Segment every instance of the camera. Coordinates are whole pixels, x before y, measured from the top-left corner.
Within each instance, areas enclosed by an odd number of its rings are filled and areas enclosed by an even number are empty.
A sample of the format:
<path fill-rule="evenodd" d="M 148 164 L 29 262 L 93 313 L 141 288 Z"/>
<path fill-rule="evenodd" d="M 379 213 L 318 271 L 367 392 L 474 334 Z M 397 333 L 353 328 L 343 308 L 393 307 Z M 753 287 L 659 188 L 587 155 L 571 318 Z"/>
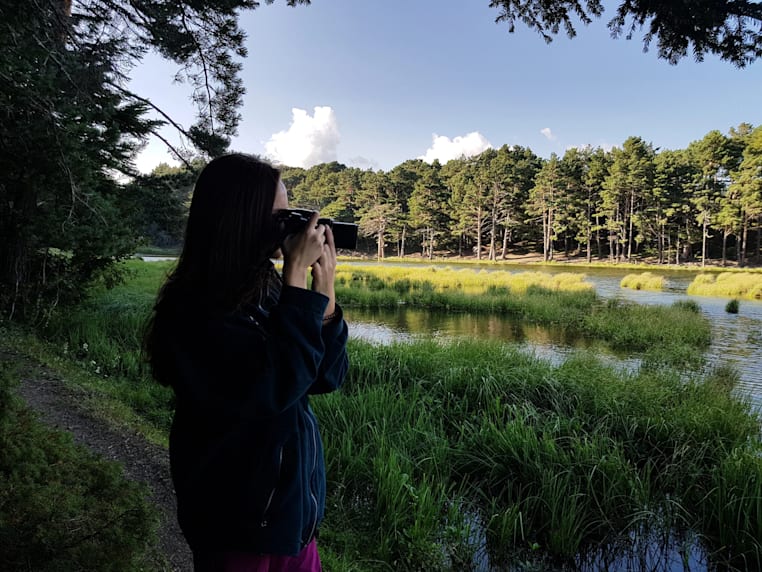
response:
<path fill-rule="evenodd" d="M 275 214 L 275 221 L 284 238 L 289 235 L 301 232 L 313 216 L 314 211 L 303 209 L 290 208 L 278 210 Z M 318 224 L 323 224 L 331 227 L 333 234 L 336 249 L 355 250 L 357 245 L 358 225 L 351 223 L 339 222 L 329 218 L 318 218 Z"/>

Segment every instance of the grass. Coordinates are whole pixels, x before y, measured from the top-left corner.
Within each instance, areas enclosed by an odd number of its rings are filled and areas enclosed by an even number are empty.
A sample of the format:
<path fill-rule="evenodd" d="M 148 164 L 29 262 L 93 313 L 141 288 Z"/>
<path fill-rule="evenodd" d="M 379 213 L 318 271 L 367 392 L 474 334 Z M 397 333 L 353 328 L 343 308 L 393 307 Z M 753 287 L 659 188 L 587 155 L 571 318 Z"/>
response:
<path fill-rule="evenodd" d="M 337 298 L 345 305 L 396 308 L 401 300 L 437 311 L 489 312 L 552 326 L 564 331 L 602 341 L 613 349 L 646 352 L 646 364 L 655 368 L 673 365 L 697 364 L 710 341 L 710 326 L 701 313 L 678 303 L 671 307 L 640 305 L 617 300 L 602 301 L 589 287 L 570 291 L 550 290 L 536 285 L 547 277 L 528 273 L 513 275 L 503 273 L 489 282 L 482 273 L 455 271 L 451 273 L 425 272 L 445 277 L 435 285 L 447 291 L 437 292 L 434 285 L 418 276 L 403 279 L 405 269 L 393 268 L 380 275 L 370 270 L 352 268 L 349 274 L 342 268 L 345 285 L 338 280 Z M 115 402 L 126 404 L 142 418 L 161 428 L 169 427 L 172 391 L 151 382 L 139 349 L 144 326 L 159 287 L 174 263 L 131 261 L 127 263 L 130 276 L 128 283 L 110 290 L 97 287 L 86 302 L 52 320 L 43 331 L 44 336 L 55 345 L 60 356 L 73 359 L 102 382 L 90 388 L 95 392 L 106 386 Z M 477 288 L 482 278 L 485 292 L 479 295 L 453 291 L 457 283 L 452 281 L 452 275 L 469 288 Z M 556 278 L 557 285 L 581 284 L 576 276 Z M 500 284 L 499 280 L 514 280 L 515 292 Z M 403 291 L 399 283 L 410 280 L 410 291 Z"/>
<path fill-rule="evenodd" d="M 746 405 L 732 397 L 733 374 L 722 368 L 686 384 L 677 373 L 665 371 L 622 374 L 581 353 L 558 367 L 495 343 L 465 342 L 446 344 L 427 342 L 381 347 L 354 341 L 350 348 L 352 367 L 344 391 L 312 402 L 326 437 L 326 458 L 334 513 L 329 512 L 329 531 L 347 521 L 370 539 L 367 557 L 396 562 L 400 568 L 413 569 L 422 562 L 465 564 L 484 549 L 495 563 L 530 557 L 532 545 L 559 561 L 568 561 L 585 548 L 633 527 L 687 527 L 701 533 L 707 552 L 725 545 L 734 547 L 732 558 L 760 558 L 758 499 L 762 497 L 759 422 Z M 475 545 L 474 523 L 483 525 L 487 546 Z M 338 550 L 359 550 L 347 538 Z M 715 510 L 704 499 L 719 495 Z"/>
<path fill-rule="evenodd" d="M 698 275 L 688 287 L 687 293 L 694 295 L 726 297 L 748 299 L 762 299 L 762 274 L 747 272 L 714 275 L 703 273 Z"/>
<path fill-rule="evenodd" d="M 484 258 L 480 260 L 473 258 L 462 258 L 450 256 L 436 256 L 431 260 L 414 256 L 401 258 L 392 256 L 384 258 L 383 263 L 403 263 L 407 265 L 421 265 L 428 266 L 433 262 L 439 264 L 457 264 L 458 266 L 511 267 L 521 266 L 557 268 L 561 267 L 611 269 L 652 270 L 662 272 L 675 272 L 679 273 L 694 272 L 698 269 L 696 264 L 683 263 L 679 265 L 670 262 L 662 264 L 643 262 L 627 262 L 613 263 L 607 260 L 594 259 L 588 264 L 584 257 L 573 258 L 568 261 L 554 261 L 544 262 L 540 260 L 533 262 L 511 259 L 490 261 Z M 716 273 L 735 273 L 739 272 L 754 273 L 762 273 L 762 267 L 754 268 L 746 268 L 711 266 L 700 268 L 701 272 Z M 344 256 L 339 259 L 346 262 L 366 262 L 370 259 L 348 256 Z"/>
<path fill-rule="evenodd" d="M 152 545 L 158 524 L 158 514 L 150 502 L 147 488 L 127 479 L 118 464 L 98 458 L 85 448 L 74 444 L 71 435 L 44 426 L 13 394 L 12 389 L 18 381 L 18 375 L 5 363 L 0 363 L 0 570 L 69 571 L 79 570 L 120 571 L 164 569 L 166 564 Z"/>
<path fill-rule="evenodd" d="M 628 288 L 638 290 L 649 290 L 660 291 L 664 289 L 666 280 L 665 280 L 664 276 L 658 275 L 648 272 L 637 274 L 628 274 L 621 280 L 620 285 L 623 288 Z"/>
<path fill-rule="evenodd" d="M 179 256 L 181 249 L 180 247 L 172 248 L 168 248 L 152 246 L 142 246 L 137 249 L 137 255 L 162 256 Z"/>
<path fill-rule="evenodd" d="M 548 290 L 529 283 L 523 291 L 489 283 L 482 294 L 453 293 L 442 283 L 414 288 L 412 278 L 408 293 L 466 310 L 473 304 L 485 304 L 524 317 L 601 336 L 623 346 L 656 344 L 638 373 L 623 373 L 582 352 L 557 366 L 497 342 L 471 341 L 449 342 L 423 341 L 383 347 L 351 339 L 350 370 L 343 391 L 311 400 L 324 435 L 328 482 L 327 519 L 321 531 L 321 555 L 330 570 L 466 569 L 487 559 L 497 566 L 533 562 L 535 567 L 570 562 L 579 554 L 617 539 L 626 544 L 628 530 L 691 530 L 700 538 L 701 546 L 715 561 L 739 568 L 761 565 L 762 475 L 759 418 L 733 392 L 738 376 L 723 366 L 702 375 L 689 376 L 668 366 L 673 350 L 682 356 L 697 355 L 708 340 L 708 330 L 695 302 L 655 308 L 599 299 L 588 289 L 578 291 Z M 131 282 L 113 290 L 95 290 L 90 301 L 47 326 L 48 356 L 58 352 L 59 365 L 83 370 L 79 377 L 98 398 L 120 405 L 164 436 L 171 420 L 171 393 L 150 381 L 141 365 L 137 346 L 144 319 L 170 264 L 130 262 Z M 363 274 L 360 288 L 344 287 L 360 296 L 385 296 L 398 304 L 403 277 Z M 681 331 L 669 329 L 669 322 L 679 322 Z"/>
<path fill-rule="evenodd" d="M 495 292 L 524 292 L 531 287 L 538 287 L 555 291 L 588 291 L 593 289 L 593 285 L 585 281 L 585 274 L 571 273 L 557 273 L 492 271 L 427 267 L 422 269 L 397 266 L 361 266 L 338 265 L 336 278 L 339 285 L 358 286 L 366 286 L 372 289 L 390 288 L 401 293 L 419 290 L 430 290 L 436 292 L 455 292 L 474 295 Z"/>
<path fill-rule="evenodd" d="M 569 332 L 604 341 L 613 349 L 643 351 L 653 347 L 667 347 L 690 346 L 700 350 L 710 345 L 710 324 L 702 315 L 677 305 L 671 307 L 642 305 L 615 300 L 606 301 L 598 297 L 582 275 L 529 272 L 514 274 L 506 272 L 475 272 L 468 270 L 442 270 L 431 268 L 419 270 L 397 267 L 354 267 L 340 267 L 337 277 L 337 297 L 344 305 L 368 308 L 395 308 L 402 304 L 436 311 L 486 313 L 510 316 L 529 322 L 550 325 Z"/>

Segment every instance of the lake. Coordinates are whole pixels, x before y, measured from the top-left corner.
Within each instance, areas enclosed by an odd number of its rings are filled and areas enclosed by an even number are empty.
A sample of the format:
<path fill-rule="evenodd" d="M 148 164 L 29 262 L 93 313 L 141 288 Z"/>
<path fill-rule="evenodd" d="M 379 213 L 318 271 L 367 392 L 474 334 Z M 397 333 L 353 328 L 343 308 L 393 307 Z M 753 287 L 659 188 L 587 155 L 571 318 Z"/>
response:
<path fill-rule="evenodd" d="M 639 291 L 619 287 L 620 281 L 627 274 L 639 271 L 631 269 L 603 268 L 583 268 L 571 266 L 531 266 L 523 265 L 475 266 L 471 264 L 431 264 L 435 267 L 465 268 L 515 272 L 537 271 L 551 273 L 572 272 L 585 274 L 601 297 L 630 300 L 641 304 L 670 305 L 676 301 L 690 299 L 695 301 L 712 324 L 712 342 L 707 354 L 710 365 L 722 362 L 735 364 L 741 376 L 739 392 L 750 397 L 757 408 L 762 409 L 762 301 L 741 300 L 739 314 L 729 314 L 724 309 L 729 299 L 700 296 L 690 296 L 684 293 L 699 270 L 649 271 L 667 277 L 667 287 L 662 291 Z M 401 306 L 392 310 L 374 310 L 347 308 L 345 312 L 353 336 L 383 343 L 430 335 L 450 338 L 463 337 L 501 340 L 515 344 L 557 363 L 563 361 L 571 351 L 583 349 L 594 351 L 604 359 L 619 367 L 636 368 L 639 363 L 638 354 L 614 353 L 604 343 L 583 338 L 553 327 L 530 324 L 503 316 L 432 312 L 418 308 Z M 395 266 L 421 268 L 417 263 L 390 263 Z M 369 266 L 375 263 L 362 262 L 357 265 Z"/>

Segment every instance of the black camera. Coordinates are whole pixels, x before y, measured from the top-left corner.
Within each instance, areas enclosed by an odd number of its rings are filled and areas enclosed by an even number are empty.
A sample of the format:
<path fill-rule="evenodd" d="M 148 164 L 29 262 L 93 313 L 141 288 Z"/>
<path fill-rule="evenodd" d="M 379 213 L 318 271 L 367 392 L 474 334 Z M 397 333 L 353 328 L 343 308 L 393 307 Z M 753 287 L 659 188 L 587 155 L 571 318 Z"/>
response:
<path fill-rule="evenodd" d="M 281 232 L 283 237 L 302 231 L 313 215 L 314 211 L 303 209 L 289 208 L 291 209 L 281 209 L 275 213 L 275 220 Z M 355 250 L 357 245 L 358 225 L 351 223 L 339 222 L 329 218 L 319 218 L 317 224 L 324 224 L 331 227 L 333 234 L 336 249 Z"/>

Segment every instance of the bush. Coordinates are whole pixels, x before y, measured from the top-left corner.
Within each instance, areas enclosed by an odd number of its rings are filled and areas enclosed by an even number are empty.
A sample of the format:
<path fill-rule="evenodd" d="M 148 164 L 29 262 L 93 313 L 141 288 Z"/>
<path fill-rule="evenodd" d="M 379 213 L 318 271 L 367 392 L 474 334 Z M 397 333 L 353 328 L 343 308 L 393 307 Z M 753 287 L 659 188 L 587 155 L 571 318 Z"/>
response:
<path fill-rule="evenodd" d="M 665 283 L 665 277 L 648 272 L 639 274 L 628 274 L 621 280 L 620 285 L 623 288 L 629 288 L 639 290 L 655 290 L 660 291 L 664 289 Z"/>
<path fill-rule="evenodd" d="M 694 300 L 687 299 L 683 300 L 677 300 L 671 305 L 675 308 L 681 309 L 687 311 L 697 314 L 701 314 L 701 309 L 699 304 Z"/>
<path fill-rule="evenodd" d="M 48 429 L 36 421 L 30 411 L 22 407 L 12 394 L 14 376 L 7 365 L 0 364 L 0 569 L 67 572 L 76 570 L 109 571 L 143 570 L 147 568 L 147 555 L 155 535 L 157 515 L 146 498 L 146 491 L 143 486 L 125 479 L 118 464 L 101 460 L 88 451 L 74 444 L 69 434 Z"/>
<path fill-rule="evenodd" d="M 688 294 L 708 296 L 715 296 L 750 299 L 762 299 L 762 274 L 751 272 L 726 272 L 718 275 L 699 274 L 689 286 L 687 290 Z"/>
<path fill-rule="evenodd" d="M 726 304 L 725 309 L 727 313 L 736 314 L 738 314 L 739 310 L 739 300 L 735 299 L 732 299 Z"/>

